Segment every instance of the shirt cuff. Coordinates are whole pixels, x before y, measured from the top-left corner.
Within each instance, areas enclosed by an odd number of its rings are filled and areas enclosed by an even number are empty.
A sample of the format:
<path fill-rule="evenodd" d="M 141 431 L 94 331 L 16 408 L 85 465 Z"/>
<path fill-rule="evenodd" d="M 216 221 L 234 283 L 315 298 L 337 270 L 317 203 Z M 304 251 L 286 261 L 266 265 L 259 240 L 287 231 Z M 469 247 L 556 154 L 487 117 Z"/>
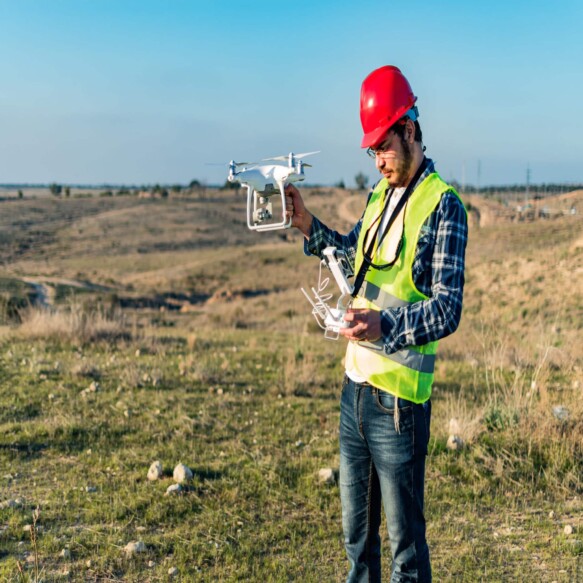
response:
<path fill-rule="evenodd" d="M 308 239 L 304 238 L 304 248 L 303 248 L 305 256 L 314 256 L 312 255 L 320 256 L 320 251 L 318 243 L 314 234 L 322 230 L 321 224 L 317 217 L 313 216 L 312 219 L 312 223 Z"/>
<path fill-rule="evenodd" d="M 381 330 L 385 353 L 387 354 L 391 354 L 397 351 L 401 348 L 399 345 L 398 319 L 394 309 L 389 309 L 381 311 Z"/>

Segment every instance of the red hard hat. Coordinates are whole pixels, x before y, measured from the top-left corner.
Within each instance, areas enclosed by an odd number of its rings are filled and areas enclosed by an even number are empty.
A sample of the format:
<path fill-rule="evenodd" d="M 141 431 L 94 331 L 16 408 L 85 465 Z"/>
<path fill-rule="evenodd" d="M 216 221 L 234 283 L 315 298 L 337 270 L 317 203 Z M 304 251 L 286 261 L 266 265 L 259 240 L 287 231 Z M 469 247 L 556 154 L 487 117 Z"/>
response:
<path fill-rule="evenodd" d="M 394 66 L 383 66 L 369 74 L 362 84 L 360 100 L 360 116 L 364 135 L 361 146 L 364 148 L 377 146 L 390 127 L 408 112 L 414 106 L 416 99 L 408 82 L 399 69 Z"/>

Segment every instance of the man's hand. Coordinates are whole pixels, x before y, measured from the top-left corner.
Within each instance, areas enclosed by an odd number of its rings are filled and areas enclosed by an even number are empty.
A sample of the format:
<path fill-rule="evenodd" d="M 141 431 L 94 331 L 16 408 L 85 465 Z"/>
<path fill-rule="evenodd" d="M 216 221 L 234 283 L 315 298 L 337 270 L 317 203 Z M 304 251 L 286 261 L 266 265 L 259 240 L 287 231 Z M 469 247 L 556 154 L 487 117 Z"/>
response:
<path fill-rule="evenodd" d="M 303 233 L 306 238 L 309 238 L 312 224 L 312 215 L 306 208 L 300 193 L 296 187 L 291 184 L 287 184 L 285 187 L 286 209 L 286 216 L 292 218 L 292 226 L 297 228 Z"/>
<path fill-rule="evenodd" d="M 381 321 L 380 312 L 376 310 L 364 309 L 355 309 L 349 308 L 347 312 L 344 316 L 344 320 L 353 324 L 348 328 L 341 328 L 339 332 L 341 335 L 352 341 L 366 341 L 373 342 L 381 338 L 382 333 L 381 328 Z"/>

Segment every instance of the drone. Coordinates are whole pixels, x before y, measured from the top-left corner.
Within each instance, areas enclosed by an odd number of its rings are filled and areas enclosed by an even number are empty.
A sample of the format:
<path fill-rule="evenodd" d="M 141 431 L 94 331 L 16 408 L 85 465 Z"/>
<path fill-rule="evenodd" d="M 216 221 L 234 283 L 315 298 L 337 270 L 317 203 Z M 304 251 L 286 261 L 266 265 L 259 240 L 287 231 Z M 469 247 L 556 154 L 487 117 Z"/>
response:
<path fill-rule="evenodd" d="M 324 248 L 320 265 L 317 289 L 311 286 L 312 298 L 304 288 L 300 289 L 313 308 L 312 313 L 318 324 L 325 331 L 324 338 L 331 340 L 337 340 L 341 329 L 350 327 L 350 323 L 344 320 L 344 316 L 352 303 L 354 287 L 348 280 L 354 273 L 345 253 L 332 246 Z M 330 306 L 334 294 L 327 289 L 330 282 L 330 277 L 323 277 L 323 270 L 324 266 L 330 270 L 339 289 L 340 295 L 335 308 Z"/>
<path fill-rule="evenodd" d="M 259 162 L 236 162 L 231 160 L 229 164 L 228 182 L 239 183 L 247 188 L 247 224 L 249 229 L 261 232 L 282 229 L 291 228 L 291 217 L 286 216 L 285 184 L 302 181 L 305 179 L 304 168 L 312 165 L 303 162 L 303 158 L 319 152 L 315 151 L 298 154 L 291 152 L 287 155 L 263 159 Z M 273 220 L 273 205 L 271 198 L 279 195 L 281 202 L 281 221 Z M 260 162 L 273 162 L 264 165 Z"/>

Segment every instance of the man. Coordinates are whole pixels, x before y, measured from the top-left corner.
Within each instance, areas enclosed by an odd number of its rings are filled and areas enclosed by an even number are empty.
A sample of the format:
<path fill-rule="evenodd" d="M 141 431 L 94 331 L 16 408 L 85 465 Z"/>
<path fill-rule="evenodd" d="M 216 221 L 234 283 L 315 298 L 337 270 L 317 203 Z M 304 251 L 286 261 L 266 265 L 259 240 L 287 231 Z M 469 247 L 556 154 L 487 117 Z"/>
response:
<path fill-rule="evenodd" d="M 440 179 L 431 160 L 425 157 L 415 97 L 407 80 L 396 66 L 384 66 L 372 72 L 361 85 L 360 113 L 364 136 L 362 142 L 383 177 L 374 187 L 362 217 L 351 232 L 343 236 L 328 228 L 307 210 L 299 192 L 292 184 L 286 187 L 287 209 L 294 225 L 305 235 L 305 253 L 319 256 L 325 247 L 334 246 L 345 252 L 355 266 L 355 297 L 344 319 L 351 325 L 340 333 L 349 340 L 345 359 L 346 373 L 342 387 L 340 433 L 340 487 L 345 544 L 350 566 L 348 581 L 381 581 L 379 526 L 382 500 L 387 521 L 393 560 L 391 582 L 431 581 L 429 551 L 425 534 L 424 501 L 424 477 L 431 409 L 430 398 L 437 341 L 455 331 L 461 317 L 467 225 L 466 211 L 455 190 Z"/>

